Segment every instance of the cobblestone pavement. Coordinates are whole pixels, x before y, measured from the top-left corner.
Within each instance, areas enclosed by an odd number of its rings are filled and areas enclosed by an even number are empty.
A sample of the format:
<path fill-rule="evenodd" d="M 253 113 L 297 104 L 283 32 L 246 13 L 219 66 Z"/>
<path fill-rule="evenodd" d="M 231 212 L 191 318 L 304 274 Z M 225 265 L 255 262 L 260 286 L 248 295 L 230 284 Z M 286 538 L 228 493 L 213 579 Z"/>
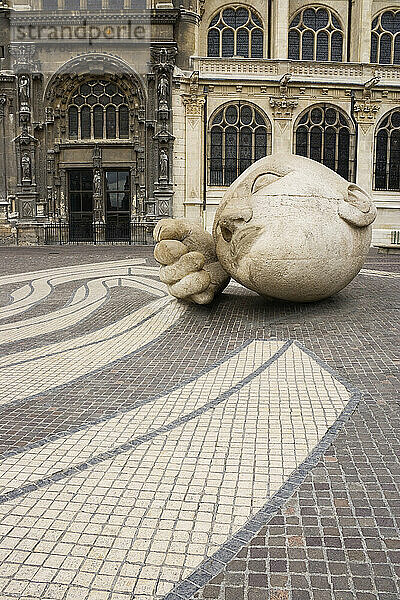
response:
<path fill-rule="evenodd" d="M 0 599 L 47 600 L 177 600 L 181 599 L 258 600 L 400 600 L 399 307 L 400 257 L 372 252 L 361 274 L 341 293 L 330 299 L 305 306 L 264 300 L 233 282 L 211 307 L 188 306 L 167 297 L 149 248 L 69 247 L 0 249 L 0 561 Z"/>

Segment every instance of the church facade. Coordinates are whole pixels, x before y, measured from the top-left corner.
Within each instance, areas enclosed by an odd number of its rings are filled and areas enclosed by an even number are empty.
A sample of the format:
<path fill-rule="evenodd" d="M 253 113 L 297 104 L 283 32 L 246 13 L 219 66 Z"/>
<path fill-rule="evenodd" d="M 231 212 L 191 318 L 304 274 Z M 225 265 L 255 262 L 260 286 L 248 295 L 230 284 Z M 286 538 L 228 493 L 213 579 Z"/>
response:
<path fill-rule="evenodd" d="M 195 218 L 210 229 L 216 209 L 227 187 L 254 161 L 274 151 L 294 152 L 321 162 L 370 192 L 379 211 L 372 237 L 376 244 L 400 243 L 400 129 L 400 4 L 371 0 L 333 0 L 315 4 L 304 0 L 254 0 L 250 3 L 234 3 L 218 0 L 186 0 L 175 3 L 133 0 L 0 0 L 0 244 L 133 241 L 137 231 L 149 233 L 156 220 L 167 216 Z"/>

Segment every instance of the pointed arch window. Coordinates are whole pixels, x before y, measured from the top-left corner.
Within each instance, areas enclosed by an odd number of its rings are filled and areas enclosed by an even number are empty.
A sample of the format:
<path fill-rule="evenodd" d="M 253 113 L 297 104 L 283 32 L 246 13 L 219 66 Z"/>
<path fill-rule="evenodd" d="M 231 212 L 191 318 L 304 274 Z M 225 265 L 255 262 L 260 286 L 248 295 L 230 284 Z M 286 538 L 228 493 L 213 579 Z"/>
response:
<path fill-rule="evenodd" d="M 106 80 L 93 80 L 81 84 L 75 91 L 71 99 L 68 111 L 68 131 L 69 139 L 129 139 L 129 110 L 126 96 L 117 85 Z"/>
<path fill-rule="evenodd" d="M 297 60 L 337 61 L 341 62 L 343 58 L 343 32 L 342 27 L 335 15 L 328 8 L 321 8 L 307 7 L 295 16 L 291 22 L 289 29 L 288 42 L 288 59 Z"/>
<path fill-rule="evenodd" d="M 383 119 L 377 129 L 375 143 L 374 188 L 377 190 L 385 190 L 400 191 L 400 109 L 394 111 Z"/>
<path fill-rule="evenodd" d="M 295 129 L 295 153 L 312 159 L 322 163 L 333 170 L 346 179 L 352 181 L 354 176 L 354 134 L 348 118 L 335 107 L 328 105 L 320 105 L 309 108 L 301 117 Z"/>
<path fill-rule="evenodd" d="M 209 26 L 207 55 L 210 57 L 229 57 L 238 56 L 246 58 L 263 58 L 263 26 L 261 21 L 254 11 L 242 6 L 233 6 L 221 10 L 212 20 Z"/>
<path fill-rule="evenodd" d="M 210 125 L 208 158 L 209 166 L 209 185 L 229 186 L 237 177 L 255 161 L 271 153 L 271 125 L 268 119 L 255 107 L 246 103 L 237 102 L 224 106 L 213 118 Z"/>
<path fill-rule="evenodd" d="M 375 17 L 372 23 L 371 40 L 371 63 L 388 64 L 400 64 L 400 10 L 388 10 Z"/>

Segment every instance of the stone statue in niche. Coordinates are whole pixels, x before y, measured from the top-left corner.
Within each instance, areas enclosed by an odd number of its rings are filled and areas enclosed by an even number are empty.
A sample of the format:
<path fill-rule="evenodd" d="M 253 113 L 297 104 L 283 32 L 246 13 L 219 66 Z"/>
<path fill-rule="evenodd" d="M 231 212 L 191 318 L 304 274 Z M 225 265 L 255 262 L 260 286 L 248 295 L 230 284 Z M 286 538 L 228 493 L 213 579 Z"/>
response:
<path fill-rule="evenodd" d="M 29 78 L 24 75 L 19 78 L 19 94 L 20 104 L 25 104 L 29 103 L 30 93 L 30 85 Z"/>
<path fill-rule="evenodd" d="M 31 180 L 31 159 L 28 153 L 24 153 L 21 158 L 21 162 L 22 180 L 26 182 L 30 182 Z"/>
<path fill-rule="evenodd" d="M 197 224 L 184 219 L 162 219 L 153 231 L 157 243 L 154 253 L 156 260 L 161 263 L 160 280 L 167 284 L 171 295 L 200 304 L 210 303 L 216 294 L 225 288 L 231 277 L 244 286 L 263 296 L 290 301 L 309 302 L 325 298 L 341 290 L 354 278 L 361 268 L 370 247 L 372 223 L 376 216 L 376 208 L 367 193 L 323 165 L 307 158 L 289 154 L 274 154 L 261 159 L 248 168 L 227 190 L 215 216 L 212 236 Z"/>
<path fill-rule="evenodd" d="M 93 178 L 93 183 L 94 195 L 97 196 L 102 196 L 101 175 L 99 171 L 95 171 Z"/>
<path fill-rule="evenodd" d="M 168 156 L 164 148 L 160 151 L 159 162 L 159 171 L 160 179 L 168 179 L 168 167 L 169 161 Z"/>
<path fill-rule="evenodd" d="M 159 109 L 164 110 L 168 109 L 169 88 L 169 84 L 168 79 L 164 73 L 159 80 L 158 91 Z"/>

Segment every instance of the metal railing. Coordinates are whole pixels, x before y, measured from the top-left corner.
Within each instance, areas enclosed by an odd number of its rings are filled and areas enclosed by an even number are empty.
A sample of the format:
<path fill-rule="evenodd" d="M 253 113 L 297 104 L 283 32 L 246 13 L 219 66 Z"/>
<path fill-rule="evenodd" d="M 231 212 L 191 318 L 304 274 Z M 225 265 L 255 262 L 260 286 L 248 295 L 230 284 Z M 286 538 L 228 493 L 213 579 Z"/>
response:
<path fill-rule="evenodd" d="M 391 244 L 396 245 L 400 245 L 400 230 L 392 230 L 391 233 Z"/>
<path fill-rule="evenodd" d="M 147 245 L 151 246 L 155 244 L 153 237 L 154 222 L 132 222 L 118 224 L 98 223 L 95 224 L 90 222 L 74 221 L 67 223 L 60 221 L 55 223 L 45 224 L 44 229 L 44 241 L 45 245 L 81 244 L 108 244 Z"/>

